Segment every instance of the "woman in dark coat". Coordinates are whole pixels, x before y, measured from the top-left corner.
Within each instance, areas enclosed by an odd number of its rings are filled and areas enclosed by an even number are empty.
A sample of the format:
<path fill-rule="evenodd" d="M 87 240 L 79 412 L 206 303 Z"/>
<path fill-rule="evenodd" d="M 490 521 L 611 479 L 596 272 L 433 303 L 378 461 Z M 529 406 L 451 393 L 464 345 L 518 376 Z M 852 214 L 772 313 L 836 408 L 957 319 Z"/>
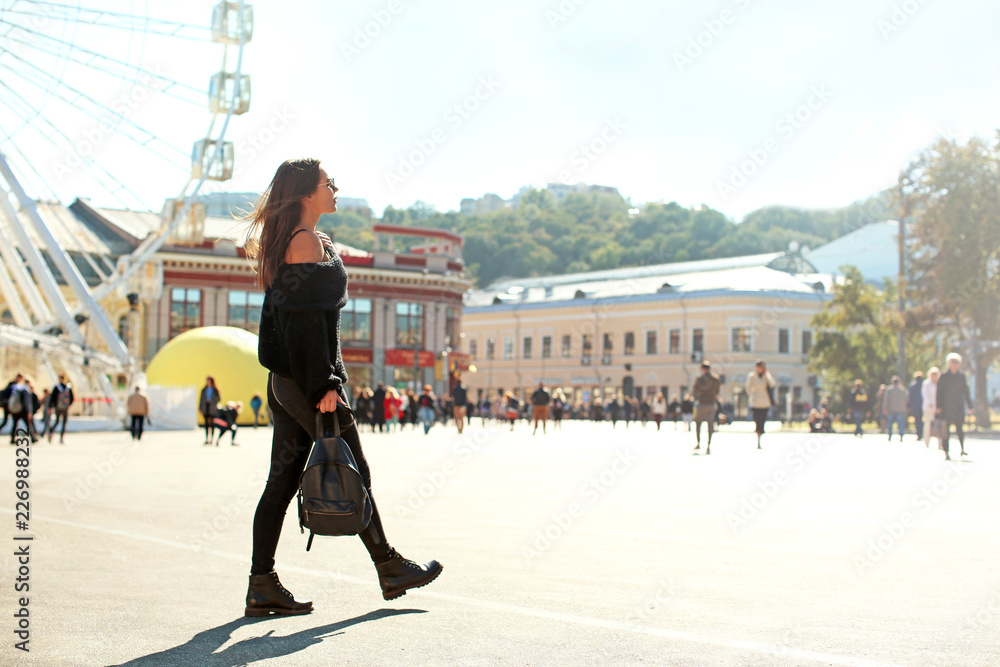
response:
<path fill-rule="evenodd" d="M 961 456 L 965 456 L 963 425 L 967 409 L 971 414 L 973 406 L 967 381 L 965 375 L 959 372 L 962 359 L 957 353 L 951 353 L 946 358 L 948 370 L 940 376 L 937 386 L 937 404 L 936 411 L 938 418 L 946 421 L 946 429 L 941 445 L 945 452 L 946 459 L 950 461 L 949 448 L 949 435 L 952 425 L 954 425 L 961 449 Z"/>
<path fill-rule="evenodd" d="M 295 494 L 314 439 L 333 429 L 334 414 L 371 496 L 371 476 L 344 386 L 348 379 L 340 349 L 340 312 L 347 302 L 348 274 L 330 239 L 315 232 L 321 214 L 336 212 L 335 184 L 315 159 L 283 162 L 250 217 L 252 222 L 247 237 L 248 254 L 256 263 L 258 282 L 265 290 L 258 350 L 259 362 L 269 370 L 268 403 L 272 410 L 274 427 L 268 480 L 254 516 L 252 560 L 245 614 L 251 616 L 307 614 L 314 608 L 310 600 L 297 600 L 281 584 L 273 568 L 276 548 L 287 507 Z M 436 560 L 422 566 L 404 558 L 388 544 L 374 497 L 370 522 L 360 536 L 376 568 L 384 599 L 398 598 L 409 589 L 430 583 L 443 569 Z M 317 412 L 322 417 L 321 433 L 317 433 Z"/>
<path fill-rule="evenodd" d="M 218 412 L 218 405 L 221 401 L 221 396 L 219 391 L 212 376 L 206 377 L 206 385 L 201 391 L 199 401 L 199 409 L 203 417 L 204 421 L 206 436 L 205 445 L 211 445 L 213 440 L 214 430 L 214 419 Z"/>

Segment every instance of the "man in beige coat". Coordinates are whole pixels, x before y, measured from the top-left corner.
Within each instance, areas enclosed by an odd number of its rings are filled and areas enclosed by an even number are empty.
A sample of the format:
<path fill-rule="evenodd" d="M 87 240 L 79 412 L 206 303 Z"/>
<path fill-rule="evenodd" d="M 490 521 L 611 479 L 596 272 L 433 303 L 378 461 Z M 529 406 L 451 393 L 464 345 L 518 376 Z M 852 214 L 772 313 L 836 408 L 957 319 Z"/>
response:
<path fill-rule="evenodd" d="M 700 428 L 702 422 L 707 422 L 707 441 L 705 454 L 709 456 L 712 436 L 714 432 L 714 425 L 717 401 L 720 388 L 720 378 L 711 372 L 711 364 L 706 359 L 701 366 L 701 373 L 693 385 L 693 393 L 696 403 L 696 407 L 694 416 L 696 439 L 695 451 L 700 450 Z"/>
<path fill-rule="evenodd" d="M 776 385 L 774 378 L 766 369 L 766 362 L 762 359 L 758 359 L 754 371 L 749 374 L 746 384 L 749 405 L 756 426 L 757 448 L 761 450 L 761 437 L 764 432 L 764 425 L 771 407 L 774 405 L 773 390 Z"/>
<path fill-rule="evenodd" d="M 140 387 L 136 387 L 134 393 L 129 396 L 127 403 L 128 412 L 131 418 L 131 424 L 130 429 L 133 439 L 141 440 L 143 430 L 144 422 L 149 412 L 149 406 L 148 397 L 142 392 Z"/>

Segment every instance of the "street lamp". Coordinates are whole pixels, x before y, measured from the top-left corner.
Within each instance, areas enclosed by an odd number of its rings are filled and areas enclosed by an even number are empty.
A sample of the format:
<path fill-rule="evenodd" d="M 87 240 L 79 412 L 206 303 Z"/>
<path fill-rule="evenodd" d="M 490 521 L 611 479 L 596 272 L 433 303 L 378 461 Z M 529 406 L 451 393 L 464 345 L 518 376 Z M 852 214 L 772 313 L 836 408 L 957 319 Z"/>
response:
<path fill-rule="evenodd" d="M 492 384 L 493 362 L 495 356 L 496 346 L 496 340 L 493 336 L 488 339 L 488 349 L 487 349 L 489 360 L 489 369 L 487 393 L 487 400 L 492 396 Z"/>

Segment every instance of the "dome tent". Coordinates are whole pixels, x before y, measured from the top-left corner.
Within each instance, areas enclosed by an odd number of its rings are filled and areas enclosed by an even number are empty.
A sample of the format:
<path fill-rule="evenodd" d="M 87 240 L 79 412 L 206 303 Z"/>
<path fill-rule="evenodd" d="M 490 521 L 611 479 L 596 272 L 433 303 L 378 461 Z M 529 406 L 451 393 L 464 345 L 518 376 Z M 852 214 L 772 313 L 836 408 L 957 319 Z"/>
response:
<path fill-rule="evenodd" d="M 241 426 L 253 424 L 253 413 L 249 402 L 255 393 L 259 393 L 265 405 L 261 410 L 261 423 L 267 423 L 267 385 L 268 371 L 259 364 L 257 357 L 258 336 L 240 328 L 224 326 L 209 326 L 189 330 L 171 339 L 152 359 L 146 371 L 148 384 L 170 387 L 184 386 L 197 388 L 196 399 L 205 383 L 206 376 L 213 376 L 223 402 L 243 401 L 243 409 L 236 423 Z M 203 426 L 203 420 L 199 413 L 197 422 Z M 197 404 L 191 407 L 197 412 Z"/>

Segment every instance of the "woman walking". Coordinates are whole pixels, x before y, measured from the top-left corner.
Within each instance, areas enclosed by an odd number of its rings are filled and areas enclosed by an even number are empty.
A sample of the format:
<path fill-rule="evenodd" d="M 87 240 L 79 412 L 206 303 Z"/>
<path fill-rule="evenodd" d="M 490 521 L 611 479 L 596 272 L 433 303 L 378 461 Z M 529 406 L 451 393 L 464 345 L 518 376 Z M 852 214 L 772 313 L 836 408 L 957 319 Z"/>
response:
<path fill-rule="evenodd" d="M 321 214 L 336 212 L 335 184 L 315 159 L 283 162 L 252 214 L 247 246 L 256 265 L 258 283 L 266 290 L 259 339 L 259 361 L 269 370 L 268 401 L 273 413 L 274 427 L 269 476 L 254 517 L 252 562 L 245 612 L 247 616 L 306 614 L 313 610 L 311 600 L 298 600 L 282 586 L 274 570 L 274 558 L 282 523 L 315 438 L 317 412 L 321 413 L 323 431 L 333 430 L 334 413 L 341 428 L 341 436 L 349 445 L 370 496 L 371 477 L 344 387 L 348 379 L 341 355 L 339 334 L 340 312 L 347 301 L 348 274 L 330 239 L 314 231 Z M 442 567 L 436 560 L 422 566 L 404 558 L 388 545 L 374 497 L 370 523 L 360 536 L 377 570 L 384 599 L 401 597 L 408 589 L 428 584 L 440 574 Z"/>
<path fill-rule="evenodd" d="M 941 374 L 939 368 L 935 366 L 929 369 L 928 374 L 928 378 L 923 384 L 921 388 L 923 414 L 930 416 L 924 432 L 924 437 L 925 447 L 929 448 L 929 442 L 932 435 L 931 421 L 938 419 L 937 412 L 937 392 L 938 382 Z"/>
<path fill-rule="evenodd" d="M 770 409 L 774 404 L 773 391 L 776 384 L 774 378 L 767 370 L 763 359 L 758 359 L 754 371 L 749 374 L 746 384 L 746 390 L 750 407 L 753 417 L 757 439 L 757 449 L 761 449 L 761 439 L 764 432 L 765 423 Z"/>

